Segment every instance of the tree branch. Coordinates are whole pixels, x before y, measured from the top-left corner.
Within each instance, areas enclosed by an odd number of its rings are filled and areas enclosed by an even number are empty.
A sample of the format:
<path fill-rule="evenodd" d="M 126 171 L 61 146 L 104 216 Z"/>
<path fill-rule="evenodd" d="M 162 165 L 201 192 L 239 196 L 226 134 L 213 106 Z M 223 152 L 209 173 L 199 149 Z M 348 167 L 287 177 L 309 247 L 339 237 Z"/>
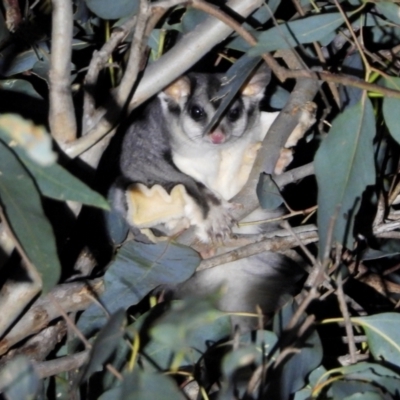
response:
<path fill-rule="evenodd" d="M 76 138 L 76 122 L 72 98 L 70 76 L 71 64 L 73 24 L 72 0 L 53 0 L 52 4 L 53 10 L 52 18 L 51 59 L 49 78 L 50 91 L 49 92 L 50 99 L 49 122 L 51 133 L 55 140 L 61 144 L 72 141 Z"/>

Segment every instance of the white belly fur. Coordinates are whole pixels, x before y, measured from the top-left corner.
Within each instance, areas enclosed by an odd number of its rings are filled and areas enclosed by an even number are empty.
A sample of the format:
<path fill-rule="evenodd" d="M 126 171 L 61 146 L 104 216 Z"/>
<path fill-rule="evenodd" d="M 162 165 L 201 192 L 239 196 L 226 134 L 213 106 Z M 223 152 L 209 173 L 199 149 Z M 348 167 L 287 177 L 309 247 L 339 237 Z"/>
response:
<path fill-rule="evenodd" d="M 213 191 L 217 193 L 227 201 L 236 195 L 246 183 L 255 160 L 258 149 L 267 132 L 279 113 L 280 112 L 269 113 L 261 111 L 261 115 L 259 127 L 253 132 L 239 139 L 230 146 L 225 148 L 216 146 L 197 155 L 189 154 L 185 152 L 173 154 L 173 160 L 177 167 L 183 172 L 204 184 Z"/>

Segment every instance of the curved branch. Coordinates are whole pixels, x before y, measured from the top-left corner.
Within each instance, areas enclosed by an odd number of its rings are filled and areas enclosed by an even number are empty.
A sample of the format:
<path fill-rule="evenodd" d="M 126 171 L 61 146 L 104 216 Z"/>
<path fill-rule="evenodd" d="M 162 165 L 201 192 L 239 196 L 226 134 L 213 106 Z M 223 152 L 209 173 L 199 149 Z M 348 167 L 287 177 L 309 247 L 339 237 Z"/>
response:
<path fill-rule="evenodd" d="M 183 36 L 174 47 L 161 57 L 160 59 L 148 66 L 139 84 L 129 105 L 129 111 L 140 105 L 149 98 L 157 93 L 175 79 L 184 73 L 214 47 L 228 36 L 232 32 L 231 28 L 222 22 L 212 17 L 209 17 L 192 31 Z M 69 157 L 75 157 L 86 151 L 109 132 L 112 127 L 116 122 L 116 118 L 112 114 L 112 110 L 107 110 L 107 118 L 114 117 L 112 125 L 104 118 L 85 136 L 68 145 L 63 147 Z M 262 4 L 262 0 L 231 0 L 225 5 L 237 13 L 245 17 L 249 15 Z M 154 7 L 159 7 L 166 2 L 154 3 Z"/>

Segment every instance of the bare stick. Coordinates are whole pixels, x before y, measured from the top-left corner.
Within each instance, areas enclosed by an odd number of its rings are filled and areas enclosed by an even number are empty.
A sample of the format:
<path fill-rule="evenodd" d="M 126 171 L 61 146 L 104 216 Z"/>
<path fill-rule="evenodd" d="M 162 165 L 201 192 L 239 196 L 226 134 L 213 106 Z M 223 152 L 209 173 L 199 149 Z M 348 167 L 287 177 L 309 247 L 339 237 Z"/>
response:
<path fill-rule="evenodd" d="M 280 175 L 273 177 L 275 182 L 279 188 L 283 189 L 282 188 L 289 184 L 314 174 L 314 166 L 312 162 L 303 166 L 287 171 Z"/>
<path fill-rule="evenodd" d="M 45 296 L 38 299 L 33 305 L 17 323 L 13 327 L 0 342 L 0 354 L 4 354 L 10 347 L 29 336 L 35 334 L 48 325 L 51 321 L 60 316 L 60 313 L 48 296 Z M 90 295 L 92 293 L 101 294 L 104 290 L 104 283 L 102 279 L 97 279 L 90 282 L 90 286 L 86 283 L 78 282 L 59 285 L 52 289 L 51 293 L 57 299 L 63 310 L 67 312 L 74 312 L 86 309 L 92 302 Z"/>
<path fill-rule="evenodd" d="M 197 269 L 197 271 L 203 270 L 234 261 L 267 251 L 271 251 L 273 252 L 286 250 L 297 246 L 298 244 L 297 239 L 291 236 L 287 236 L 285 237 L 277 237 L 260 242 L 250 244 L 215 257 L 210 258 L 202 261 Z M 312 232 L 298 233 L 298 238 L 300 238 L 303 244 L 308 244 L 318 240 L 318 235 L 316 231 Z"/>
<path fill-rule="evenodd" d="M 38 374 L 40 378 L 44 378 L 62 373 L 63 372 L 69 371 L 80 368 L 89 359 L 90 351 L 86 350 L 75 354 L 48 361 L 38 363 L 34 364 L 35 369 Z"/>
<path fill-rule="evenodd" d="M 132 40 L 130 53 L 126 70 L 117 91 L 117 96 L 116 96 L 118 105 L 124 106 L 129 97 L 132 92 L 133 86 L 136 81 L 139 72 L 139 68 L 143 57 L 144 46 L 147 40 L 146 27 L 151 14 L 151 9 L 148 4 L 147 0 L 140 0 L 140 10 L 137 16 L 137 23 L 135 29 L 134 36 Z"/>
<path fill-rule="evenodd" d="M 71 64 L 73 23 L 72 0 L 53 0 L 52 4 L 53 12 L 52 16 L 51 61 L 49 76 L 50 88 L 49 95 L 50 99 L 49 122 L 51 133 L 55 140 L 62 144 L 76 139 L 76 123 L 73 103 L 72 98 L 70 76 Z"/>
<path fill-rule="evenodd" d="M 354 337 L 353 329 L 344 295 L 343 286 L 343 281 L 341 272 L 339 272 L 337 279 L 337 290 L 336 292 L 341 312 L 344 319 L 345 326 L 348 342 L 348 346 L 350 355 L 351 363 L 354 364 L 357 362 L 356 353 L 356 349 Z"/>

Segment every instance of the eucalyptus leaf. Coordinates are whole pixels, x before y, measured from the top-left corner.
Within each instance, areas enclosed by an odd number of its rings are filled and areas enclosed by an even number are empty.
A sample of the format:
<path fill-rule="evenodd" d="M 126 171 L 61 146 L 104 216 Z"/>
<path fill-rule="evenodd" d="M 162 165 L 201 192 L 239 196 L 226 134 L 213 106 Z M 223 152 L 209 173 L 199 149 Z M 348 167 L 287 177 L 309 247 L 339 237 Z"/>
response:
<path fill-rule="evenodd" d="M 268 105 L 273 108 L 279 110 L 281 109 L 287 104 L 290 94 L 288 91 L 280 86 L 275 86 L 272 90 L 269 87 L 267 93 L 268 98 L 267 96 Z"/>
<path fill-rule="evenodd" d="M 25 157 L 20 152 L 16 151 L 19 155 L 24 164 L 34 178 L 40 190 L 43 195 L 57 200 L 64 201 L 69 200 L 96 207 L 106 210 L 111 209 L 106 199 L 98 193 L 93 190 L 58 164 L 54 164 L 49 166 L 40 166 Z"/>
<path fill-rule="evenodd" d="M 131 306 L 136 304 L 153 289 L 160 285 L 175 285 L 188 279 L 194 272 L 200 261 L 199 255 L 189 247 L 169 242 L 162 242 L 155 244 L 147 244 L 131 241 L 124 244 L 120 249 L 115 259 L 111 263 L 105 274 L 104 279 L 106 288 L 100 300 L 110 314 L 121 308 L 125 310 Z M 78 325 L 83 332 L 88 333 L 102 327 L 106 321 L 103 310 L 93 303 L 81 316 Z"/>
<path fill-rule="evenodd" d="M 225 383 L 218 399 L 220 400 L 231 399 L 234 393 L 243 392 L 248 384 L 248 377 L 256 367 L 262 366 L 265 361 L 269 359 L 273 359 L 278 356 L 279 352 L 276 348 L 278 339 L 274 332 L 268 331 L 258 330 L 255 332 L 249 332 L 239 338 L 240 342 L 239 348 L 230 352 L 223 358 L 222 365 L 222 369 L 225 379 Z M 274 355 L 270 352 L 274 350 Z"/>
<path fill-rule="evenodd" d="M 122 400 L 148 400 L 152 399 L 156 400 L 185 400 L 186 398 L 178 388 L 173 379 L 168 376 L 157 373 L 151 373 L 135 368 L 132 372 L 126 375 L 121 387 L 121 393 L 119 399 Z"/>
<path fill-rule="evenodd" d="M 139 9 L 139 0 L 115 0 L 111 1 L 107 0 L 85 0 L 88 8 L 98 16 L 103 19 L 110 20 L 114 19 L 118 19 L 128 15 L 132 16 L 136 14 Z"/>
<path fill-rule="evenodd" d="M 352 395 L 343 398 L 343 400 L 382 400 L 382 394 L 378 393 L 368 392 L 363 391 L 360 393 L 356 393 Z"/>
<path fill-rule="evenodd" d="M 56 245 L 52 228 L 50 224 L 45 216 L 42 208 L 40 196 L 32 179 L 13 152 L 5 145 L 0 140 L 0 167 L 1 171 L 0 178 L 0 197 L 5 215 L 13 231 L 32 264 L 35 266 L 42 278 L 43 284 L 43 291 L 48 292 L 58 281 L 60 276 L 61 268 L 58 258 Z"/>
<path fill-rule="evenodd" d="M 300 390 L 295 393 L 294 400 L 308 400 L 312 398 L 312 393 L 311 389 L 307 387 Z"/>
<path fill-rule="evenodd" d="M 363 79 L 365 72 L 364 66 L 361 57 L 357 51 L 355 53 L 348 55 L 345 59 L 342 66 L 343 73 L 347 73 L 360 79 Z M 359 102 L 362 97 L 363 90 L 352 86 L 340 85 L 339 89 L 340 101 L 342 108 L 350 107 L 354 105 Z"/>
<path fill-rule="evenodd" d="M 400 25 L 400 7 L 396 4 L 390 1 L 380 1 L 375 4 L 375 8 L 388 19 L 396 24 Z"/>
<path fill-rule="evenodd" d="M 89 362 L 81 381 L 86 381 L 89 377 L 101 367 L 116 349 L 121 339 L 124 332 L 123 329 L 123 324 L 125 321 L 125 310 L 119 310 L 109 317 L 110 318 L 106 324 L 101 330 L 97 336 L 92 348 Z"/>
<path fill-rule="evenodd" d="M 158 305 L 149 312 L 142 316 L 133 324 L 128 328 L 128 332 L 140 332 L 147 336 L 147 331 L 142 332 L 142 326 L 152 324 L 155 329 L 151 331 L 157 336 L 148 341 L 141 352 L 144 356 L 140 363 L 145 366 L 147 370 L 155 370 L 155 365 L 157 369 L 166 370 L 170 368 L 175 355 L 180 352 L 182 356 L 175 365 L 175 367 L 181 367 L 196 364 L 204 355 L 211 345 L 229 336 L 231 329 L 231 323 L 228 316 L 223 316 L 219 313 L 215 314 L 216 318 L 209 319 L 200 324 L 196 323 L 196 327 L 191 327 L 192 318 L 188 322 L 184 313 L 180 314 L 181 307 L 175 307 L 165 313 L 165 309 L 165 305 Z M 175 330 L 180 332 L 184 339 L 178 342 L 174 336 L 169 334 L 168 321 L 172 319 L 176 320 Z M 167 325 L 167 338 L 159 340 L 157 337 L 158 331 L 162 336 L 162 329 Z M 172 306 L 179 304 L 185 303 L 185 300 L 181 300 L 172 302 Z M 166 314 L 166 319 L 163 318 L 159 319 L 162 313 Z M 196 309 L 190 311 L 195 314 Z M 171 347 L 170 339 L 173 343 Z M 195 301 L 203 301 L 199 299 Z"/>
<path fill-rule="evenodd" d="M 317 152 L 314 162 L 318 187 L 318 225 L 320 238 L 319 247 L 319 254 L 322 259 L 327 243 L 328 232 L 331 227 L 331 217 L 336 222 L 333 228 L 334 240 L 352 249 L 354 218 L 360 204 L 360 199 L 366 187 L 375 183 L 375 168 L 373 142 L 375 134 L 375 122 L 372 104 L 367 97 L 363 96 L 362 100 L 354 106 L 348 108 L 333 121 L 331 129 L 327 137 L 322 143 Z"/>
<path fill-rule="evenodd" d="M 70 200 L 97 207 L 107 210 L 110 208 L 106 199 L 75 177 L 62 167 L 56 163 L 52 164 L 55 158 L 55 154 L 52 150 L 52 141 L 50 136 L 43 127 L 38 127 L 31 122 L 13 114 L 0 115 L 0 136 L 5 142 L 12 143 L 14 151 L 33 177 L 41 192 L 45 196 L 62 201 Z"/>
<path fill-rule="evenodd" d="M 32 68 L 31 73 L 42 79 L 47 82 L 48 84 L 49 80 L 50 62 L 48 58 L 44 58 L 43 60 L 38 60 L 34 65 Z"/>
<path fill-rule="evenodd" d="M 187 360 L 191 363 L 195 363 L 197 359 L 201 356 L 201 350 L 205 351 L 209 342 L 205 336 L 212 333 L 209 339 L 216 336 L 220 339 L 225 336 L 229 335 L 231 328 L 229 317 L 224 313 L 216 309 L 214 304 L 216 300 L 212 297 L 208 297 L 202 298 L 195 297 L 173 302 L 170 310 L 157 320 L 150 330 L 150 334 L 153 340 L 169 349 L 176 354 L 182 353 Z M 204 338 L 205 341 L 202 340 L 196 344 L 196 338 Z M 220 324 L 217 320 L 221 320 Z M 217 331 L 213 332 L 214 328 Z"/>
<path fill-rule="evenodd" d="M 389 363 L 399 366 L 400 364 L 400 345 L 398 339 L 398 329 L 400 322 L 400 315 L 396 313 L 382 313 L 377 315 L 362 317 L 352 318 L 352 322 L 362 327 L 365 332 L 371 353 L 376 360 L 380 360 L 382 359 Z"/>
<path fill-rule="evenodd" d="M 165 36 L 166 29 L 153 29 L 149 37 L 148 41 L 148 45 L 151 49 L 151 61 L 155 61 L 155 60 L 159 59 L 162 54 L 163 49 L 162 44 L 162 40 Z"/>
<path fill-rule="evenodd" d="M 308 378 L 309 383 L 313 386 L 317 386 L 316 385 L 326 381 L 329 377 L 329 375 L 325 373 L 328 371 L 326 369 L 322 364 L 315 369 L 311 372 Z"/>
<path fill-rule="evenodd" d="M 396 395 L 400 386 L 400 375 L 388 368 L 382 365 L 375 363 L 361 362 L 356 364 L 340 368 L 340 371 L 344 376 L 347 379 L 369 382 L 373 383 L 374 385 L 383 389 L 387 392 L 393 395 Z"/>
<path fill-rule="evenodd" d="M 370 27 L 369 32 L 372 37 L 371 40 L 372 43 L 380 45 L 380 46 L 385 45 L 390 45 L 398 42 L 400 38 L 400 28 L 396 26 L 375 26 L 371 28 Z"/>
<path fill-rule="evenodd" d="M 98 399 L 99 400 L 112 400 L 119 399 L 121 398 L 122 388 L 121 386 L 117 386 L 117 387 L 111 389 L 104 392 Z"/>
<path fill-rule="evenodd" d="M 41 55 L 40 52 L 43 51 L 47 54 L 49 53 L 49 49 L 48 44 L 44 41 L 35 43 L 34 47 L 28 50 L 18 53 L 17 47 L 11 45 L 4 49 L 0 54 L 3 57 L 0 57 L 0 71 L 1 75 L 8 77 L 14 75 L 25 72 L 31 70 L 37 61 L 41 59 Z"/>
<path fill-rule="evenodd" d="M 334 31 L 344 23 L 343 18 L 340 13 L 326 13 L 303 18 L 298 20 L 279 25 L 261 33 L 258 37 L 258 41 L 257 45 L 250 49 L 248 53 L 251 56 L 258 56 L 266 52 L 295 47 L 300 44 L 309 43 L 320 40 L 330 33 Z"/>
<path fill-rule="evenodd" d="M 364 394 L 365 393 L 379 395 L 381 400 L 386 400 L 381 390 L 372 384 L 368 382 L 356 381 L 348 381 L 340 380 L 332 383 L 330 388 L 332 395 L 332 400 L 342 400 L 347 397 L 360 393 Z"/>
<path fill-rule="evenodd" d="M 193 8 L 188 8 L 184 15 L 183 16 L 181 24 L 182 28 L 182 32 L 185 33 L 192 31 L 195 27 L 207 19 L 208 15 L 208 14 L 203 11 Z"/>
<path fill-rule="evenodd" d="M 262 4 L 252 15 L 251 13 L 251 17 L 261 24 L 264 24 L 273 16 L 281 2 L 281 0 L 271 0 L 266 4 Z"/>
<path fill-rule="evenodd" d="M 234 373 L 239 369 L 252 364 L 260 355 L 258 350 L 255 345 L 250 345 L 230 352 L 224 357 L 222 367 L 223 372 L 226 378 L 230 380 L 234 378 Z"/>
<path fill-rule="evenodd" d="M 279 207 L 283 203 L 283 199 L 278 187 L 273 180 L 270 175 L 262 174 L 260 178 L 256 188 L 258 199 L 262 208 L 265 209 L 275 209 Z"/>
<path fill-rule="evenodd" d="M 383 107 L 382 109 L 385 122 L 393 139 L 400 143 L 400 128 L 398 123 L 398 119 L 400 103 L 400 99 L 396 98 L 384 97 L 383 102 Z M 382 80 L 383 86 L 400 91 L 400 78 L 390 77 L 390 78 Z"/>
<path fill-rule="evenodd" d="M 6 79 L 8 80 L 4 80 L 0 81 L 0 89 L 3 90 L 8 90 L 14 92 L 25 94 L 34 98 L 38 99 L 43 100 L 42 96 L 39 95 L 31 83 L 25 80 L 21 79 Z"/>

